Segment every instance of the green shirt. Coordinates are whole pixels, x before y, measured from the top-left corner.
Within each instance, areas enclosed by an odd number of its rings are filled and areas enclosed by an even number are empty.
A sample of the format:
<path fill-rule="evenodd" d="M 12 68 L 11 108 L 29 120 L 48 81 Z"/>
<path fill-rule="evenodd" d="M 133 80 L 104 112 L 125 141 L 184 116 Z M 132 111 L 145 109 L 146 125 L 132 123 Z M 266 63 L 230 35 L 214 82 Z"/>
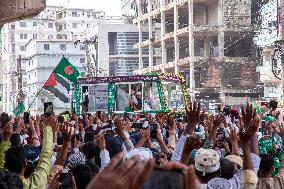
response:
<path fill-rule="evenodd" d="M 0 144 L 0 169 L 4 169 L 5 159 L 5 154 L 7 150 L 11 147 L 11 142 L 9 141 L 2 141 Z"/>
<path fill-rule="evenodd" d="M 53 135 L 52 129 L 50 126 L 46 126 L 43 133 L 43 140 L 42 149 L 39 160 L 37 166 L 35 170 L 30 176 L 28 179 L 22 178 L 24 189 L 38 189 L 45 188 L 45 187 L 47 183 L 49 173 L 51 164 L 52 153 Z"/>

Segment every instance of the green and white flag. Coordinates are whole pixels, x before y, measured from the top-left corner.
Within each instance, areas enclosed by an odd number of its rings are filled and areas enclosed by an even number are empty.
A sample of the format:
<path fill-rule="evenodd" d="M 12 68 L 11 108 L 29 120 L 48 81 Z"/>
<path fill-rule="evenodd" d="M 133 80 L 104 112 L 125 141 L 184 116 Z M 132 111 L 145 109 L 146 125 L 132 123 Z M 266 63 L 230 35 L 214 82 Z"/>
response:
<path fill-rule="evenodd" d="M 79 76 L 80 76 L 80 73 L 77 68 L 70 63 L 69 60 L 64 57 L 62 57 L 62 58 L 58 65 L 54 70 L 54 72 L 62 76 L 73 83 L 74 84 L 76 84 Z"/>
<path fill-rule="evenodd" d="M 20 114 L 24 112 L 25 108 L 24 103 L 20 103 L 13 111 L 13 113 L 15 117 L 19 117 Z"/>
<path fill-rule="evenodd" d="M 253 103 L 253 107 L 256 109 L 256 113 L 259 115 L 263 114 L 262 113 L 262 112 L 260 108 L 254 99 Z"/>

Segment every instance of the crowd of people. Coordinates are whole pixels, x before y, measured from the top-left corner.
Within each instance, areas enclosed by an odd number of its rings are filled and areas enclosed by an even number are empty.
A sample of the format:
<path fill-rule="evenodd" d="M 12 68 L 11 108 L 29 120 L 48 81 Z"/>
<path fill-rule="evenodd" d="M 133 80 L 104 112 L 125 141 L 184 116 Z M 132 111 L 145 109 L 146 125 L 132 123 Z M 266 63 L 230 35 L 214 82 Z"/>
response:
<path fill-rule="evenodd" d="M 57 115 L 31 117 L 27 123 L 21 118 L 13 118 L 5 113 L 1 113 L 0 172 L 0 189 L 57 189 L 61 188 L 78 189 L 199 189 L 263 189 L 284 188 L 284 163 L 283 159 L 284 131 L 282 111 L 277 108 L 277 101 L 270 101 L 267 112 L 257 113 L 251 104 L 244 105 L 240 111 L 233 108 L 218 108 L 216 114 L 212 115 L 202 111 L 200 105 L 195 102 L 188 104 L 188 110 L 182 115 L 175 115 L 171 113 L 145 114 L 130 114 L 118 115 L 99 112 L 93 115 L 86 113 L 80 116 L 67 112 Z"/>

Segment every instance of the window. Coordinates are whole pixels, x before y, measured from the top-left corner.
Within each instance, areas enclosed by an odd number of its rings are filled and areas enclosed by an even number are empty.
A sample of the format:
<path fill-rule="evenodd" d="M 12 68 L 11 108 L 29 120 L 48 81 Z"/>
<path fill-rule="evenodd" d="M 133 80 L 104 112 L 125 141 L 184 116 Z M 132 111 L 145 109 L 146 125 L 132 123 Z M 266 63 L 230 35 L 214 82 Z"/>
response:
<path fill-rule="evenodd" d="M 72 40 L 77 40 L 77 35 L 72 35 Z"/>
<path fill-rule="evenodd" d="M 75 12 L 72 12 L 72 17 L 77 17 L 77 12 L 73 11 Z"/>
<path fill-rule="evenodd" d="M 28 61 L 28 65 L 30 66 L 31 65 L 31 61 Z"/>
<path fill-rule="evenodd" d="M 34 72 L 34 76 L 36 77 L 37 73 L 38 72 Z"/>
<path fill-rule="evenodd" d="M 77 23 L 72 23 L 72 28 L 77 28 Z"/>
<path fill-rule="evenodd" d="M 80 63 L 85 63 L 85 58 L 80 58 Z"/>
<path fill-rule="evenodd" d="M 25 51 L 25 46 L 20 46 L 20 51 Z"/>
<path fill-rule="evenodd" d="M 48 28 L 53 28 L 53 23 L 48 23 Z"/>
<path fill-rule="evenodd" d="M 27 39 L 27 34 L 20 34 L 20 39 Z"/>
<path fill-rule="evenodd" d="M 49 50 L 49 44 L 44 44 L 44 50 Z"/>
<path fill-rule="evenodd" d="M 91 14 L 90 12 L 87 12 L 87 17 L 90 18 Z"/>
<path fill-rule="evenodd" d="M 85 48 L 86 50 L 85 45 L 80 45 L 80 50 L 85 50 Z"/>
<path fill-rule="evenodd" d="M 57 37 L 57 39 L 62 39 L 62 35 L 58 34 Z"/>
<path fill-rule="evenodd" d="M 35 22 L 33 22 L 33 26 L 37 26 L 37 23 Z"/>
<path fill-rule="evenodd" d="M 53 39 L 53 35 L 48 35 L 48 39 Z"/>
<path fill-rule="evenodd" d="M 27 26 L 26 22 L 20 22 L 20 27 L 26 27 Z"/>
<path fill-rule="evenodd" d="M 37 34 L 33 34 L 33 39 L 37 39 Z"/>
<path fill-rule="evenodd" d="M 61 19 L 63 16 L 63 14 L 61 13 L 58 14 L 58 19 Z"/>
<path fill-rule="evenodd" d="M 12 43 L 12 54 L 15 54 L 15 43 Z"/>
<path fill-rule="evenodd" d="M 65 51 L 66 49 L 66 44 L 60 44 L 60 46 L 61 50 Z"/>
<path fill-rule="evenodd" d="M 58 31 L 61 31 L 63 29 L 62 25 L 59 25 L 58 27 Z"/>

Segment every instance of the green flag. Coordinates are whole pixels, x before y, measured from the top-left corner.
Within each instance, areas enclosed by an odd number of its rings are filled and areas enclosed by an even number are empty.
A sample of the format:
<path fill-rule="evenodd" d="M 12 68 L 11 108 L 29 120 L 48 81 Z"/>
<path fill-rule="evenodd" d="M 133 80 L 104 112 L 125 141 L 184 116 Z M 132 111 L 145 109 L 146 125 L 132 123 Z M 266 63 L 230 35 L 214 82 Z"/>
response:
<path fill-rule="evenodd" d="M 25 108 L 24 103 L 20 103 L 13 111 L 13 113 L 15 117 L 19 117 L 19 116 L 23 111 L 24 113 Z"/>
<path fill-rule="evenodd" d="M 262 112 L 260 108 L 256 102 L 254 100 L 253 102 L 253 106 L 256 110 L 256 112 L 259 116 L 260 114 L 261 116 Z"/>
<path fill-rule="evenodd" d="M 80 76 L 80 74 L 77 68 L 70 63 L 69 60 L 64 57 L 62 57 L 62 58 L 58 65 L 54 70 L 54 72 L 62 76 L 70 81 L 74 84 L 76 84 L 79 76 Z"/>

